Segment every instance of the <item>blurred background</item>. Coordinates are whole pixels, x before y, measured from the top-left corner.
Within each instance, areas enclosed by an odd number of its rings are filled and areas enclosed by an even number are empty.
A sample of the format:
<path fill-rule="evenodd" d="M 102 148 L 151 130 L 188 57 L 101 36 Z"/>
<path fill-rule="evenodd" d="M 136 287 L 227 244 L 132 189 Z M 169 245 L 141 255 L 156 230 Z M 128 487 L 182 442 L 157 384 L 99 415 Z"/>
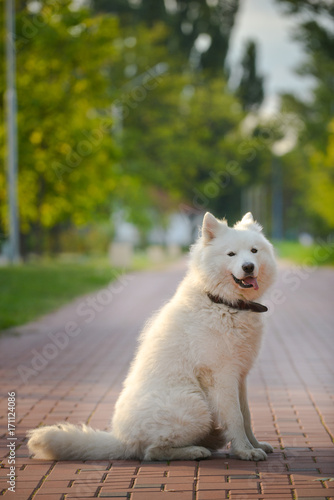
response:
<path fill-rule="evenodd" d="M 334 195 L 334 6 L 331 0 L 42 0 L 1 0 L 1 41 L 0 206 L 0 297 L 4 306 L 0 329 L 22 322 L 73 297 L 109 282 L 115 269 L 139 268 L 176 257 L 193 242 L 204 213 L 208 210 L 234 223 L 250 209 L 276 244 L 280 255 L 301 263 L 317 265 L 333 263 Z M 20 307 L 12 305 L 13 294 L 22 296 Z"/>

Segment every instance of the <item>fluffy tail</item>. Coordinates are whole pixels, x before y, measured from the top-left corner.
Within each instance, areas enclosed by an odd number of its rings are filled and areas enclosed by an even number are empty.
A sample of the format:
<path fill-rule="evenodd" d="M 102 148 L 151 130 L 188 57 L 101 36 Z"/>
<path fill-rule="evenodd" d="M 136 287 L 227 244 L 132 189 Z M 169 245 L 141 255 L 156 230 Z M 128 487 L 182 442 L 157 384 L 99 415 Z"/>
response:
<path fill-rule="evenodd" d="M 83 425 L 79 427 L 68 423 L 42 427 L 28 431 L 28 435 L 29 439 L 28 444 L 29 451 L 37 458 L 57 460 L 88 460 L 119 459 L 126 458 L 125 446 L 114 437 L 112 433 L 93 429 L 89 426 Z"/>

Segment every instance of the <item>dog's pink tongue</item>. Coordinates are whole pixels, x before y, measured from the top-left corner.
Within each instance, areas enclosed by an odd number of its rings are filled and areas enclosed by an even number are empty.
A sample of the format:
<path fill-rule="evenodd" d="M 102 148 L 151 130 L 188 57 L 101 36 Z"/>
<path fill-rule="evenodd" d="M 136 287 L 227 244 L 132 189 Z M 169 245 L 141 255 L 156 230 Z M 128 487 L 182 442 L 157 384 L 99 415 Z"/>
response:
<path fill-rule="evenodd" d="M 248 284 L 251 284 L 255 290 L 258 290 L 259 288 L 257 281 L 258 280 L 254 277 L 247 277 L 243 279 L 244 282 Z"/>

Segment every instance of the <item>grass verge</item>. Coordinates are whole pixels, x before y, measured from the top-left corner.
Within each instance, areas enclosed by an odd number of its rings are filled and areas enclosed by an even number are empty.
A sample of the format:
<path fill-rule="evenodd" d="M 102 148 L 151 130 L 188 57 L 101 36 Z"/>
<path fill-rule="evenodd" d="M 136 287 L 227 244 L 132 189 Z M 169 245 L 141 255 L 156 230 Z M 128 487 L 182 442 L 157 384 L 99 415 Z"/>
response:
<path fill-rule="evenodd" d="M 23 324 L 51 311 L 56 309 L 76 297 L 103 287 L 115 279 L 116 273 L 106 259 L 79 259 L 75 261 L 64 262 L 55 260 L 5 267 L 0 267 L 0 330 Z"/>
<path fill-rule="evenodd" d="M 275 250 L 279 258 L 286 260 L 298 265 L 311 266 L 327 265 L 334 266 L 334 242 L 329 243 L 324 241 L 307 246 L 305 246 L 296 241 L 274 241 Z"/>

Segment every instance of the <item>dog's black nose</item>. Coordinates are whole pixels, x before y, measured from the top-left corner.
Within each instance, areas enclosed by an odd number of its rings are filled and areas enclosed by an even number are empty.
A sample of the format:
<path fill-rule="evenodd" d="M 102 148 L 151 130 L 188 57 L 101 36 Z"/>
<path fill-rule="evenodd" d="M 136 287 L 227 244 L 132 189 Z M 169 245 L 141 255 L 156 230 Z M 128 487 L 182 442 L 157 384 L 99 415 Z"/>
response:
<path fill-rule="evenodd" d="M 254 264 L 249 262 L 247 262 L 242 265 L 243 272 L 244 271 L 246 273 L 252 273 L 254 270 Z"/>

